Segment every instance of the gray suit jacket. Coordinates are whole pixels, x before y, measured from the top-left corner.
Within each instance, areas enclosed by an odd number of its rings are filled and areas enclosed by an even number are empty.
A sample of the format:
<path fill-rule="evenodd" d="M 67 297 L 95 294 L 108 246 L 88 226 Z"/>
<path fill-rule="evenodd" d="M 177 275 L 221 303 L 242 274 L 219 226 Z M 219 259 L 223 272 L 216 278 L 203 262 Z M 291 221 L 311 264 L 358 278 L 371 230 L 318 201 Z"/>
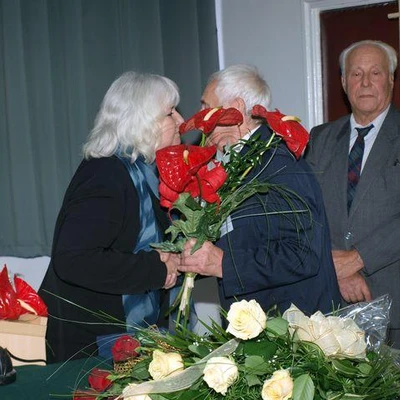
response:
<path fill-rule="evenodd" d="M 391 106 L 365 164 L 349 214 L 347 210 L 347 171 L 350 135 L 350 114 L 336 121 L 318 126 L 311 130 L 311 138 L 307 152 L 306 158 L 316 174 L 322 190 L 332 237 L 332 248 L 344 250 L 357 249 L 366 265 L 362 271 L 374 298 L 388 292 L 392 298 L 391 328 L 398 329 L 396 338 L 396 332 L 392 332 L 391 340 L 396 340 L 396 347 L 400 347 L 400 111 Z"/>

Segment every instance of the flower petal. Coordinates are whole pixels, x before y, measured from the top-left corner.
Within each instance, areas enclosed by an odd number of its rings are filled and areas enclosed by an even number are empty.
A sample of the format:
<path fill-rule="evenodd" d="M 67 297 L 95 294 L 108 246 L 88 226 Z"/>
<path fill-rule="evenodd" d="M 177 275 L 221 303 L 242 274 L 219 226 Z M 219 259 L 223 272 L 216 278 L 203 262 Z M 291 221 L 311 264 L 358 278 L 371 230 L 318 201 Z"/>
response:
<path fill-rule="evenodd" d="M 225 109 L 221 107 L 211 108 L 204 109 L 195 114 L 186 121 L 182 123 L 179 129 L 180 133 L 183 134 L 191 130 L 195 129 L 199 130 L 205 134 L 209 134 L 214 130 L 216 126 L 225 126 L 240 125 L 243 121 L 243 116 L 241 112 L 235 108 L 229 108 Z"/>
<path fill-rule="evenodd" d="M 271 128 L 277 135 L 282 137 L 290 151 L 298 158 L 300 158 L 305 149 L 309 139 L 309 134 L 299 122 L 300 120 L 296 117 L 287 116 L 283 114 L 277 109 L 273 112 L 269 112 L 262 105 L 254 105 L 252 112 L 253 117 L 260 117 L 265 119 Z"/>

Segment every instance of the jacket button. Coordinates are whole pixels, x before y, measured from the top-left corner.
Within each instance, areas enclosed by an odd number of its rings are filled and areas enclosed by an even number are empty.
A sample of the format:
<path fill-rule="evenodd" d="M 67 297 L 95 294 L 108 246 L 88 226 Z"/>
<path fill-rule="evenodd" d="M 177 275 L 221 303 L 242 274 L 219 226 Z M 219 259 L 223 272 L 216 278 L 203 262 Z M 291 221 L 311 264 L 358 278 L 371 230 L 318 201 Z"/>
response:
<path fill-rule="evenodd" d="M 345 236 L 345 239 L 348 240 L 354 235 L 350 232 L 347 232 Z"/>

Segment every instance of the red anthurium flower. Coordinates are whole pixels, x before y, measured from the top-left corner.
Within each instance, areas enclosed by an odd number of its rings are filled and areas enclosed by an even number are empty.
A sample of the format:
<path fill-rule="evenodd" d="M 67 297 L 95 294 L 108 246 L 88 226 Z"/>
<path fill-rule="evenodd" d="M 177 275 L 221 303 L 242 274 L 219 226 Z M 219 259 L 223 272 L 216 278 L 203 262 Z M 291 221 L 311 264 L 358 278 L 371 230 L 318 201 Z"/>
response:
<path fill-rule="evenodd" d="M 137 357 L 139 352 L 135 351 L 140 347 L 140 342 L 131 336 L 127 335 L 123 335 L 117 339 L 111 350 L 112 352 L 113 359 L 115 362 L 124 361 L 128 359 Z"/>
<path fill-rule="evenodd" d="M 88 377 L 88 381 L 90 385 L 90 387 L 98 392 L 102 392 L 106 390 L 112 385 L 112 381 L 108 378 L 110 374 L 110 371 L 104 370 L 97 368 L 93 368 L 95 369 L 92 369 Z"/>
<path fill-rule="evenodd" d="M 18 301 L 23 304 L 24 312 L 34 313 L 33 314 L 46 317 L 48 314 L 47 307 L 36 291 L 26 282 L 22 279 L 15 275 L 14 276 L 14 284 L 17 296 Z"/>
<path fill-rule="evenodd" d="M 227 126 L 240 125 L 243 121 L 243 116 L 240 111 L 235 108 L 229 108 L 225 109 L 221 107 L 211 108 L 204 109 L 198 112 L 186 121 L 180 125 L 179 132 L 182 134 L 192 130 L 199 130 L 205 134 L 209 134 L 214 130 L 216 126 Z"/>
<path fill-rule="evenodd" d="M 171 189 L 161 180 L 160 181 L 159 188 L 160 200 L 160 204 L 161 206 L 169 209 L 171 208 L 173 203 L 178 199 L 180 193 Z"/>
<path fill-rule="evenodd" d="M 183 191 L 184 187 L 188 184 L 194 174 L 198 171 L 200 167 L 208 163 L 216 151 L 216 146 L 203 147 L 181 144 L 182 145 L 169 146 L 159 150 L 156 153 L 156 162 L 160 178 L 169 188 L 179 193 Z"/>
<path fill-rule="evenodd" d="M 221 164 L 217 162 L 213 161 L 214 166 L 211 170 L 209 165 L 206 165 L 200 168 L 200 169 L 186 187 L 184 191 L 190 193 L 192 197 L 200 197 L 204 200 L 210 203 L 220 203 L 220 198 L 217 192 L 226 180 L 227 178 L 227 174 L 225 170 Z"/>
<path fill-rule="evenodd" d="M 21 315 L 22 311 L 20 303 L 18 301 L 17 294 L 11 284 L 8 274 L 8 270 L 5 264 L 0 274 L 0 319 L 8 319 L 12 320 L 17 319 Z"/>
<path fill-rule="evenodd" d="M 302 155 L 309 140 L 309 134 L 300 123 L 300 119 L 293 116 L 287 116 L 283 114 L 278 110 L 271 112 L 267 111 L 262 105 L 255 105 L 252 110 L 252 115 L 255 117 L 260 117 L 265 119 L 273 131 L 278 135 L 282 137 L 290 151 L 298 158 Z"/>

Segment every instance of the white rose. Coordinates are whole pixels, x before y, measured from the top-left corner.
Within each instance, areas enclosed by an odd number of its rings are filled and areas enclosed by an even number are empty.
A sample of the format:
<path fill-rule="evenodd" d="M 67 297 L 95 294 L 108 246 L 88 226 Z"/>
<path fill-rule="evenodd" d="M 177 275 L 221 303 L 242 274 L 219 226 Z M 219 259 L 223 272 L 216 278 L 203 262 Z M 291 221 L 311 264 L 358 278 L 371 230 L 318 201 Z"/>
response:
<path fill-rule="evenodd" d="M 365 334 L 356 324 L 352 319 L 330 316 L 326 317 L 319 311 L 315 313 L 310 317 L 306 316 L 292 304 L 289 309 L 284 312 L 283 316 L 289 323 L 289 329 L 299 340 L 312 342 L 318 345 L 322 350 L 326 356 L 338 358 L 364 358 L 366 354 L 366 349 Z"/>
<path fill-rule="evenodd" d="M 158 380 L 175 375 L 176 374 L 184 369 L 184 365 L 183 360 L 180 354 L 176 353 L 165 353 L 159 350 L 155 350 L 153 353 L 153 358 L 149 365 L 149 372 L 154 380 Z"/>
<path fill-rule="evenodd" d="M 326 356 L 333 356 L 337 354 L 340 350 L 340 344 L 335 334 L 333 327 L 328 320 L 321 312 L 317 312 L 310 317 L 310 329 L 312 340 L 310 340 L 319 346 L 322 350 Z"/>
<path fill-rule="evenodd" d="M 271 378 L 265 381 L 263 386 L 261 395 L 263 400 L 286 400 L 292 397 L 293 391 L 293 380 L 287 370 L 279 370 L 274 372 Z"/>
<path fill-rule="evenodd" d="M 210 388 L 214 389 L 215 391 L 224 395 L 226 394 L 227 390 L 235 381 L 238 377 L 238 369 L 235 363 L 230 358 L 224 357 L 213 357 L 207 361 L 206 365 L 203 372 L 204 376 L 204 380 Z"/>
<path fill-rule="evenodd" d="M 247 301 L 243 300 L 232 304 L 226 318 L 230 322 L 226 331 L 236 337 L 245 340 L 256 337 L 266 328 L 266 315 L 259 304 L 254 300 Z"/>
<path fill-rule="evenodd" d="M 136 395 L 130 396 L 126 393 L 129 393 L 129 390 L 138 385 L 134 383 L 130 383 L 132 384 L 128 384 L 128 386 L 123 389 L 122 394 L 122 398 L 125 400 L 151 400 L 151 398 L 147 395 Z"/>
<path fill-rule="evenodd" d="M 339 351 L 340 345 L 329 323 L 321 312 L 318 312 L 314 314 L 309 318 L 295 306 L 291 305 L 289 309 L 284 312 L 283 316 L 289 323 L 289 331 L 296 336 L 299 340 L 311 342 L 317 344 L 327 356 L 334 354 Z"/>
<path fill-rule="evenodd" d="M 328 317 L 337 339 L 340 345 L 340 349 L 336 355 L 337 358 L 366 358 L 366 350 L 367 344 L 365 338 L 365 332 L 359 328 L 355 322 L 350 318 Z"/>

